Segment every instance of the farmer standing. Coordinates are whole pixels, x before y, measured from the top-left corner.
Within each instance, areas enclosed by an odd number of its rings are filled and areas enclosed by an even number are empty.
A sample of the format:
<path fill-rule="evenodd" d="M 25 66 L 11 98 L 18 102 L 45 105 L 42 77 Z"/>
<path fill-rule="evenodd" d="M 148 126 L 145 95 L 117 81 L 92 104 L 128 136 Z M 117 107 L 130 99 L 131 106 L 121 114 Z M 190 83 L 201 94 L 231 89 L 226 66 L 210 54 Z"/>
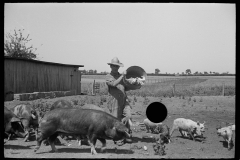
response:
<path fill-rule="evenodd" d="M 124 76 L 125 78 L 126 72 L 125 70 L 122 74 L 122 76 L 118 71 L 118 69 L 123 66 L 122 62 L 121 64 L 117 57 L 114 57 L 111 61 L 111 63 L 107 63 L 109 66 L 110 64 L 111 71 L 110 73 L 106 75 L 106 83 L 108 87 L 108 91 L 111 96 L 111 97 L 108 103 L 108 107 L 111 114 L 115 117 L 116 117 L 123 122 L 130 131 L 131 131 L 130 127 L 131 115 L 131 107 L 128 102 L 126 92 L 124 91 L 127 91 L 124 86 L 123 81 Z M 125 142 L 130 143 L 133 141 L 130 139 L 125 139 Z"/>

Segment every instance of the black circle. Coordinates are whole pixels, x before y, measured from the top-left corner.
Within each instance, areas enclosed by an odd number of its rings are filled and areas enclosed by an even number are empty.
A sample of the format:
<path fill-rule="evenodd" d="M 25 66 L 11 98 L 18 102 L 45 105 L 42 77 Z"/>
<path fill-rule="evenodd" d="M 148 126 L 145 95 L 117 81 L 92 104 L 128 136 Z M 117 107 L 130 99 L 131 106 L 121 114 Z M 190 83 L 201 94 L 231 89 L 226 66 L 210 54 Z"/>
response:
<path fill-rule="evenodd" d="M 165 105 L 159 102 L 154 102 L 150 104 L 149 104 L 146 110 L 146 115 L 149 120 L 155 123 L 159 123 L 164 121 L 166 118 L 168 113 L 167 109 Z"/>

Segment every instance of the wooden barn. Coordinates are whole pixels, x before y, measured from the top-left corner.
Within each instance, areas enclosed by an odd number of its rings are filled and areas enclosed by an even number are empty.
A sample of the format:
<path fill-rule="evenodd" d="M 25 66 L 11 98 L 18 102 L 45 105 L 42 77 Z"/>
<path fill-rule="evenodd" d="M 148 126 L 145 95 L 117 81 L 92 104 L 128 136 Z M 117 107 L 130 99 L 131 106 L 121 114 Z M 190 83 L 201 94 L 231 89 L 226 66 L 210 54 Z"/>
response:
<path fill-rule="evenodd" d="M 14 96 L 19 94 L 28 93 L 36 93 L 35 97 L 27 97 L 27 99 L 36 99 L 40 97 L 40 95 L 44 95 L 39 93 L 53 92 L 56 97 L 60 96 L 65 96 L 64 93 L 75 94 L 81 94 L 81 72 L 77 69 L 80 67 L 84 67 L 83 65 L 63 64 L 50 62 L 46 62 L 37 60 L 33 60 L 18 58 L 4 57 L 4 95 L 7 95 L 7 93 L 14 93 Z"/>

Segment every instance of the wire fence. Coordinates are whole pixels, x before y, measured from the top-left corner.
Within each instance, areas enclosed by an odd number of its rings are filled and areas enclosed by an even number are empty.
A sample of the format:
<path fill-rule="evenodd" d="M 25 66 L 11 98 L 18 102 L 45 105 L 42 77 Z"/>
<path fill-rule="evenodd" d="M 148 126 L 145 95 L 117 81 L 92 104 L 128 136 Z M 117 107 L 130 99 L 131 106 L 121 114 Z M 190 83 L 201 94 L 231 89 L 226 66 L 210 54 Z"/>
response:
<path fill-rule="evenodd" d="M 226 81 L 221 81 L 221 78 L 217 81 L 207 81 L 207 79 L 195 78 L 151 78 L 153 79 L 148 79 L 145 83 L 140 89 L 136 90 L 127 91 L 128 96 L 129 95 L 142 96 L 160 96 L 158 97 L 165 96 L 219 96 L 231 96 L 235 95 L 235 80 L 230 82 L 225 80 Z M 97 80 L 99 79 L 95 79 L 84 81 L 84 78 L 81 84 L 82 92 L 82 93 L 90 95 L 95 95 L 99 94 L 104 95 L 108 95 L 108 88 L 104 80 L 103 79 Z"/>

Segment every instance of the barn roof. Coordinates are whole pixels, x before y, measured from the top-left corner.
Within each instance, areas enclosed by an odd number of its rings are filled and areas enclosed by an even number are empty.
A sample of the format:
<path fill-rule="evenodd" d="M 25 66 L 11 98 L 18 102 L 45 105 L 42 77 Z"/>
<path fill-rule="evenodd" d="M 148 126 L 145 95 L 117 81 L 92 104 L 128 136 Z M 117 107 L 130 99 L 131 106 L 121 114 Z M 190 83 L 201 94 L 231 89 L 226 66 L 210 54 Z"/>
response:
<path fill-rule="evenodd" d="M 4 59 L 9 59 L 16 60 L 27 61 L 37 63 L 42 63 L 46 64 L 59 65 L 65 66 L 78 67 L 84 67 L 84 65 L 80 65 L 68 64 L 57 63 L 53 62 L 49 62 L 36 60 L 30 59 L 20 58 L 10 57 L 4 56 Z"/>

